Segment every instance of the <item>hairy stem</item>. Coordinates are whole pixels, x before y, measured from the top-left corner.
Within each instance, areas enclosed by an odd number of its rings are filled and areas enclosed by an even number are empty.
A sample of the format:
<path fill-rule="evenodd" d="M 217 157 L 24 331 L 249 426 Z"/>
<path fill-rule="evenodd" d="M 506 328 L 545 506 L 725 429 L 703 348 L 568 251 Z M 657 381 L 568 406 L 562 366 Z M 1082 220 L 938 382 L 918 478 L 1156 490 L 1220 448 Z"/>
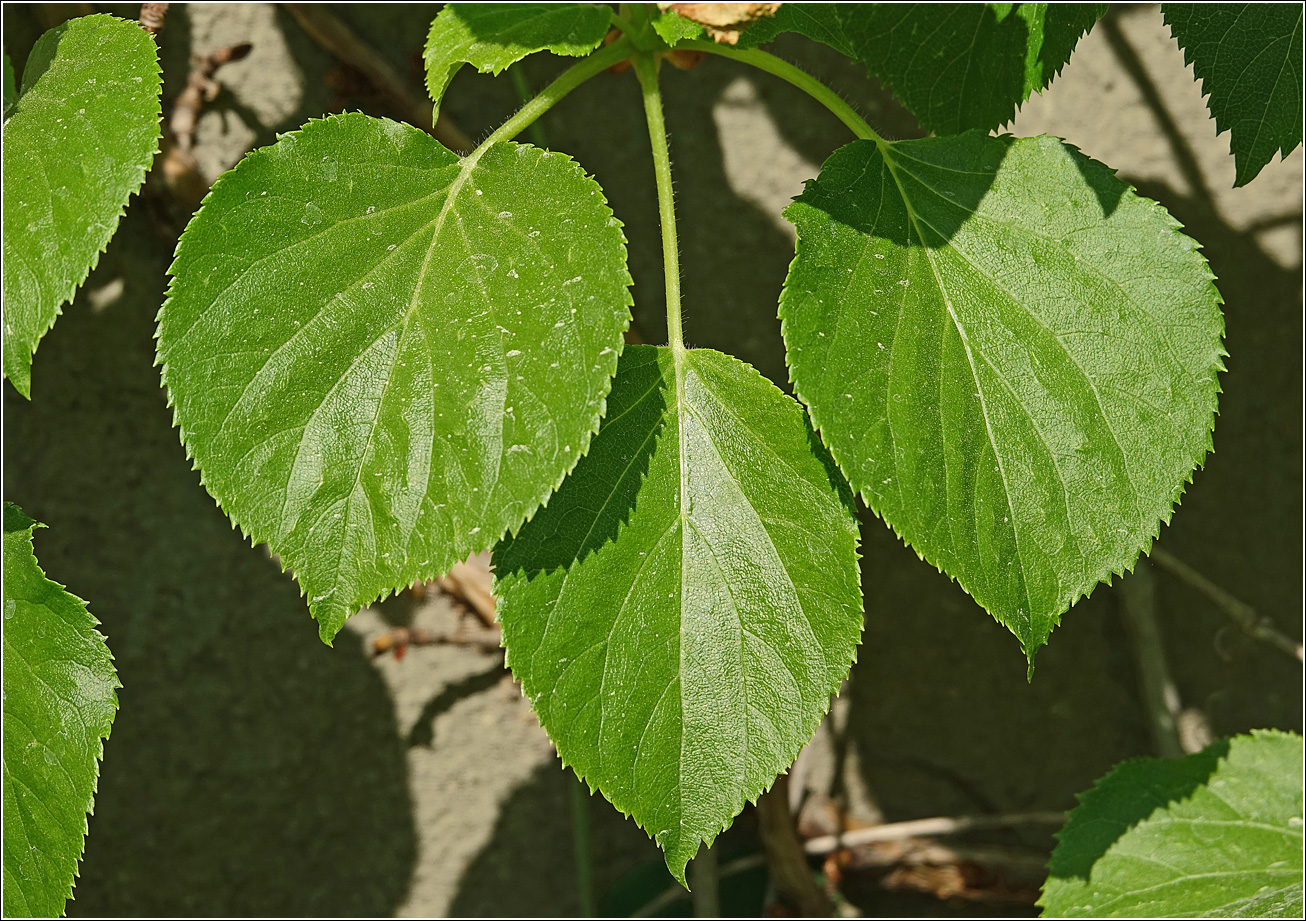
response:
<path fill-rule="evenodd" d="M 650 137 L 656 180 L 663 245 L 668 341 L 678 360 L 684 349 L 681 320 L 679 259 L 669 152 L 654 56 L 648 53 L 640 53 L 635 58 L 635 68 L 641 87 Z"/>
<path fill-rule="evenodd" d="M 612 65 L 632 55 L 633 47 L 628 38 L 622 38 L 610 45 L 595 52 L 564 72 L 506 121 L 473 151 L 469 158 L 475 160 L 494 144 L 511 139 L 524 131 L 575 88 Z"/>
<path fill-rule="evenodd" d="M 745 63 L 781 78 L 805 92 L 824 106 L 843 122 L 859 138 L 883 143 L 884 139 L 845 101 L 835 92 L 817 79 L 799 68 L 769 53 L 756 49 L 739 49 L 713 42 L 697 40 L 684 40 L 676 44 L 676 48 L 694 49 Z"/>
<path fill-rule="evenodd" d="M 520 102 L 524 104 L 530 101 L 533 97 L 527 80 L 522 70 L 520 61 L 508 67 L 508 75 Z M 549 145 L 542 123 L 538 120 L 529 126 L 528 131 L 530 139 L 536 146 L 547 149 Z"/>

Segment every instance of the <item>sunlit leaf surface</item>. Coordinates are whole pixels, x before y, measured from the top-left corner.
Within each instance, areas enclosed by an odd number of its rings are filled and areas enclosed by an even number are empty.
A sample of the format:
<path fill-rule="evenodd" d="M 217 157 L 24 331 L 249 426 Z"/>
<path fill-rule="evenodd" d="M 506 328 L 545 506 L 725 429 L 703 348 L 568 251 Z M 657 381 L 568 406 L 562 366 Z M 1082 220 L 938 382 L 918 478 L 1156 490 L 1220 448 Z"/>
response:
<path fill-rule="evenodd" d="M 494 554 L 507 659 L 564 761 L 649 832 L 663 849 L 671 872 L 683 882 L 685 863 L 784 771 L 813 733 L 853 659 L 862 624 L 852 497 L 812 432 L 801 407 L 746 364 L 711 350 L 680 352 L 640 345 L 623 355 L 602 430 L 579 465 L 545 509 Z"/>
<path fill-rule="evenodd" d="M 246 534 L 270 544 L 299 579 L 327 641 L 359 607 L 419 579 L 432 578 L 523 524 L 584 452 L 599 421 L 629 319 L 624 237 L 595 183 L 568 157 L 506 142 L 461 160 L 416 128 L 358 114 L 318 121 L 250 155 L 219 181 L 181 239 L 169 297 L 159 315 L 159 357 L 179 425 L 209 491 Z"/>
<path fill-rule="evenodd" d="M 798 244 L 779 310 L 795 389 L 852 486 L 919 554 L 951 576 L 1015 635 L 1031 658 L 1070 605 L 1104 579 L 1128 568 L 1168 520 L 1185 484 L 1210 447 L 1222 352 L 1220 299 L 1196 245 L 1158 204 L 1138 197 L 1105 168 L 1054 138 L 1018 139 L 970 134 L 885 145 L 860 140 L 836 152 L 785 215 L 797 225 Z"/>
<path fill-rule="evenodd" d="M 1119 765 L 1083 795 L 1060 833 L 1040 900 L 1046 917 L 1301 917 L 1303 909 L 1303 748 L 1301 736 L 1275 731 L 1262 731 L 1217 742 L 1200 753 L 1174 760 L 1142 759 Z"/>
<path fill-rule="evenodd" d="M 160 72 L 154 40 L 138 24 L 103 14 L 70 20 L 40 37 L 27 60 L 18 97 L 12 106 L 6 94 L 3 134 L 3 371 L 22 395 L 29 395 L 31 361 L 38 344 L 92 268 L 114 232 L 131 194 L 140 188 L 157 148 L 160 135 Z M 10 86 L 11 70 L 6 56 L 6 87 Z"/>
<path fill-rule="evenodd" d="M 3 677 L 4 699 L 3 788 L 4 810 L 3 873 L 3 909 L 5 917 L 58 917 L 72 891 L 96 788 L 103 740 L 108 737 L 117 707 L 115 688 L 120 687 L 109 650 L 86 603 L 44 576 L 33 553 L 32 533 L 39 526 L 11 503 L 4 504 L 3 565 Z"/>

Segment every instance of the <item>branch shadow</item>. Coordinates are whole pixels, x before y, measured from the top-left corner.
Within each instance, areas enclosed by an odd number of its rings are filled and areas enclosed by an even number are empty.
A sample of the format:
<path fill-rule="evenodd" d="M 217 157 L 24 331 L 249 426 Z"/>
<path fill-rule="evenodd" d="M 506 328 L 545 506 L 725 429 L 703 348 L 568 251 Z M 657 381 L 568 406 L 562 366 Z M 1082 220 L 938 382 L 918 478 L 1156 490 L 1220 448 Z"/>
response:
<path fill-rule="evenodd" d="M 71 916 L 387 915 L 404 899 L 417 854 L 404 750 L 387 689 L 356 643 L 321 644 L 297 587 L 236 533 L 200 485 L 177 438 L 153 362 L 153 317 L 162 298 L 167 256 L 142 209 L 131 208 L 88 283 L 42 343 L 34 367 L 31 403 L 3 388 L 5 494 L 50 526 L 42 535 L 42 565 L 82 596 L 101 621 L 123 685 L 115 725 L 107 742 L 80 877 L 67 910 Z M 111 310 L 93 311 L 85 294 L 121 278 L 124 291 Z"/>
<path fill-rule="evenodd" d="M 506 672 L 500 664 L 492 668 L 469 676 L 445 687 L 427 702 L 409 732 L 406 741 L 406 748 L 434 746 L 435 734 L 434 725 L 437 717 L 451 709 L 459 701 L 493 687 L 500 682 Z"/>

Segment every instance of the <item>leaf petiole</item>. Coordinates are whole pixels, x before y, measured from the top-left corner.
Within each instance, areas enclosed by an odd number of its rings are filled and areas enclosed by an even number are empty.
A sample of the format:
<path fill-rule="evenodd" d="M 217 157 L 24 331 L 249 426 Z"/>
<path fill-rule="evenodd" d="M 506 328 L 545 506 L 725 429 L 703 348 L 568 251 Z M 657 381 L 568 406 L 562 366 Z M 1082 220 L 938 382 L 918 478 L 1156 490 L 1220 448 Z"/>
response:
<path fill-rule="evenodd" d="M 845 101 L 834 91 L 810 74 L 772 54 L 758 49 L 739 49 L 709 41 L 688 39 L 676 43 L 676 49 L 691 49 L 721 56 L 747 64 L 779 77 L 805 92 L 823 105 L 837 117 L 859 138 L 884 143 L 884 139 Z"/>
<path fill-rule="evenodd" d="M 592 77 L 634 53 L 634 47 L 629 38 L 624 37 L 596 52 L 569 68 L 508 119 L 468 156 L 473 163 L 494 144 L 512 139 L 524 131 L 573 90 Z"/>
<path fill-rule="evenodd" d="M 668 342 L 677 359 L 684 350 L 681 320 L 680 295 L 680 276 L 672 181 L 668 145 L 654 55 L 650 53 L 639 53 L 634 59 L 636 73 L 640 83 L 649 132 L 655 171 L 662 234 L 666 299 Z"/>
<path fill-rule="evenodd" d="M 629 35 L 633 27 L 631 23 L 616 11 L 613 11 L 611 15 L 611 25 L 625 35 Z"/>

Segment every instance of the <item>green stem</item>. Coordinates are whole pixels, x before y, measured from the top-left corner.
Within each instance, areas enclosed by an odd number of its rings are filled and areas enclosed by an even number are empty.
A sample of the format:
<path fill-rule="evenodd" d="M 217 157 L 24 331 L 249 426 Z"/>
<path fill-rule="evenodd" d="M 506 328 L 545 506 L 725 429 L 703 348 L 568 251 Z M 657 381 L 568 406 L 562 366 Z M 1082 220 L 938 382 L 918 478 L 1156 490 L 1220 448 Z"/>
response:
<path fill-rule="evenodd" d="M 701 40 L 685 40 L 677 43 L 676 47 L 698 50 L 745 63 L 781 78 L 807 93 L 827 108 L 860 138 L 882 143 L 884 139 L 846 102 L 835 92 L 811 75 L 773 55 L 757 49 L 739 49 L 729 46 Z"/>
<path fill-rule="evenodd" d="M 634 49 L 629 39 L 623 37 L 612 44 L 595 52 L 564 72 L 499 127 L 469 155 L 468 159 L 474 162 L 494 144 L 511 139 L 520 134 L 574 89 L 610 66 L 630 56 Z"/>
<path fill-rule="evenodd" d="M 662 233 L 667 320 L 668 342 L 677 359 L 684 350 L 681 320 L 679 259 L 670 160 L 655 60 L 652 53 L 640 53 L 634 57 L 635 70 L 641 86 L 653 157 Z"/>
<path fill-rule="evenodd" d="M 582 917 L 594 917 L 596 913 L 593 878 L 593 870 L 588 801 L 590 794 L 583 780 L 573 775 L 574 782 L 570 784 L 571 794 L 572 831 L 575 869 L 580 913 Z"/>
<path fill-rule="evenodd" d="M 611 15 L 611 25 L 626 35 L 630 34 L 633 25 L 628 21 L 617 11 L 613 11 Z"/>
<path fill-rule="evenodd" d="M 691 886 L 691 897 L 695 918 L 715 918 L 721 916 L 719 889 L 719 870 L 716 852 L 705 846 L 701 846 L 698 852 L 689 865 L 689 874 Z"/>
<path fill-rule="evenodd" d="M 508 68 L 509 77 L 520 103 L 525 104 L 533 98 L 529 85 L 521 66 L 521 62 L 517 62 Z M 528 131 L 531 140 L 536 146 L 547 149 L 549 145 L 542 123 L 537 120 L 529 126 Z"/>

